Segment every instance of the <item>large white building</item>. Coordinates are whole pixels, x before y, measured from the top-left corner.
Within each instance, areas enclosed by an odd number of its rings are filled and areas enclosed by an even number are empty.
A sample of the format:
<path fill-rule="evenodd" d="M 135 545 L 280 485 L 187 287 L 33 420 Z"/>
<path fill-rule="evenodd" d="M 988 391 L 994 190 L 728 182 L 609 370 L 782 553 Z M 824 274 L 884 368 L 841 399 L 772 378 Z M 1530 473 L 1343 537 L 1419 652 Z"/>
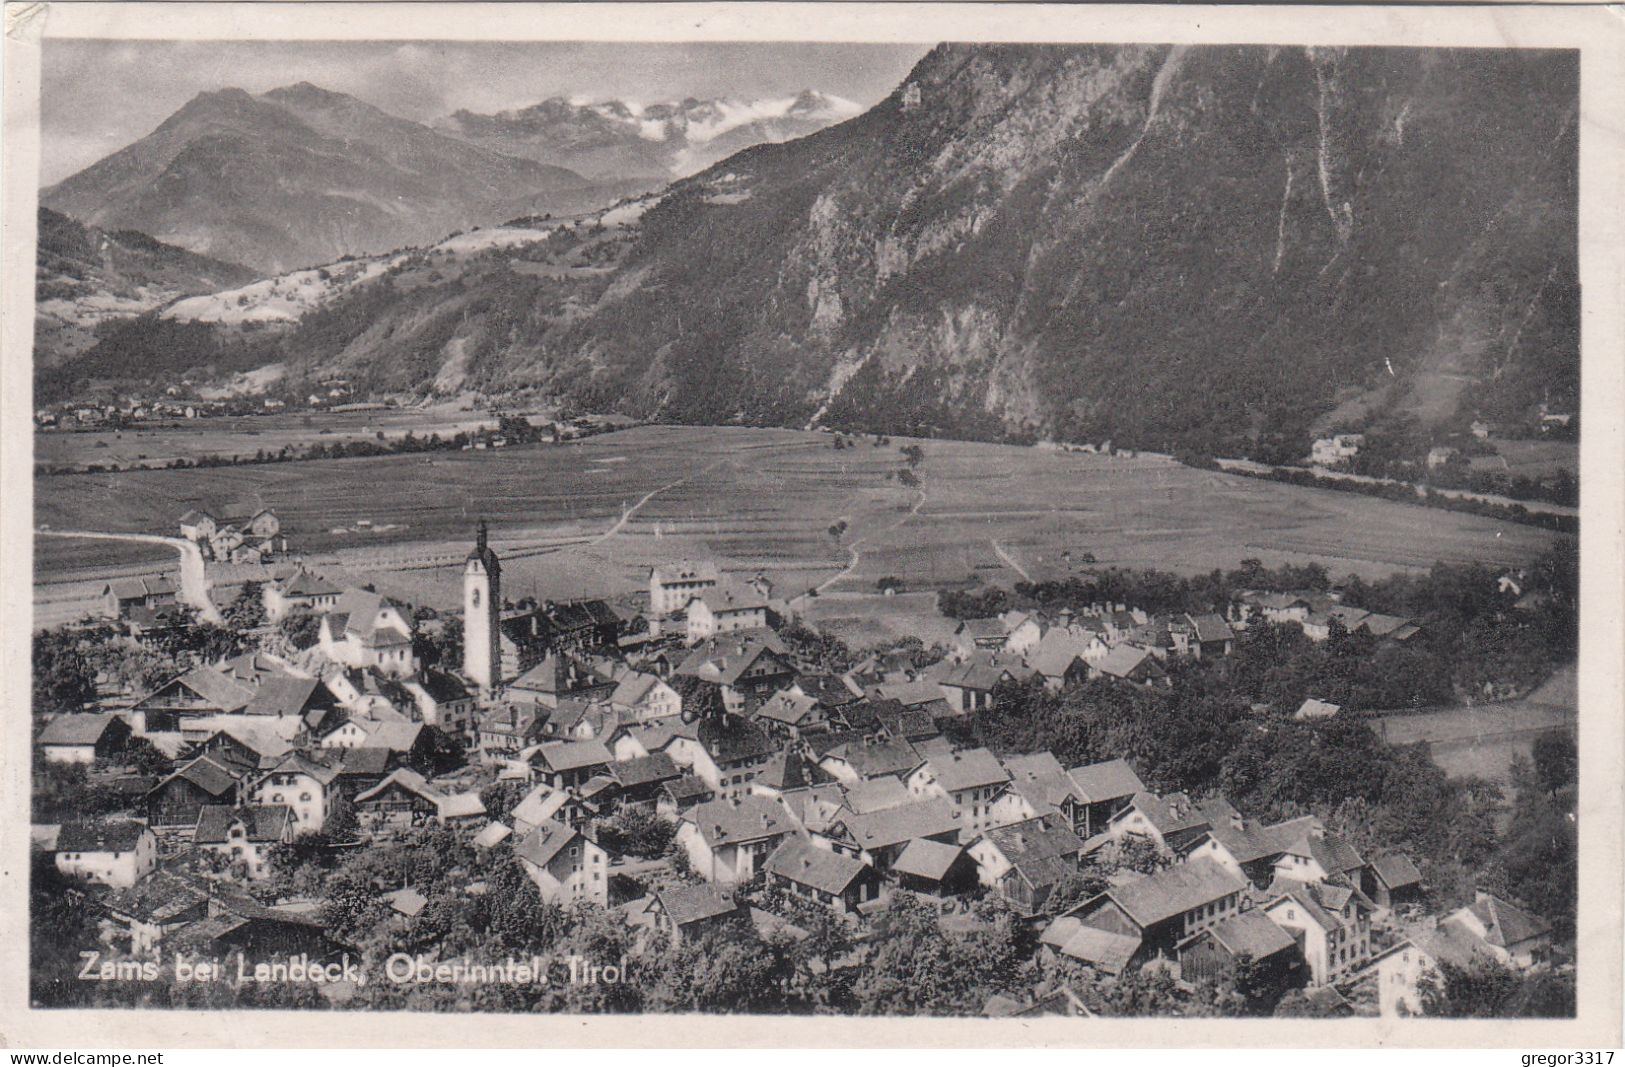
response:
<path fill-rule="evenodd" d="M 692 598 L 720 584 L 720 573 L 715 564 L 708 561 L 696 563 L 685 560 L 674 565 L 652 568 L 649 579 L 650 615 L 656 619 L 684 611 Z"/>
<path fill-rule="evenodd" d="M 331 661 L 352 668 L 374 668 L 385 675 L 406 676 L 416 672 L 416 659 L 413 650 L 413 628 L 403 609 L 378 593 L 360 589 L 348 589 L 338 599 L 332 610 L 322 617 L 318 638 L 320 650 Z"/>

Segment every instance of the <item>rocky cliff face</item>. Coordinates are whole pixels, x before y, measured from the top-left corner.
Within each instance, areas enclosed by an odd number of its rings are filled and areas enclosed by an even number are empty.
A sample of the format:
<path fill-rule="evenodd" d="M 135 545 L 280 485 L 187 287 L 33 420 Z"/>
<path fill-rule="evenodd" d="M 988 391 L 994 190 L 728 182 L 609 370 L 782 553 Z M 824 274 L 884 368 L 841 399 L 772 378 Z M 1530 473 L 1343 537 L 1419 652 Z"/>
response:
<path fill-rule="evenodd" d="M 1036 48 L 939 47 L 893 97 L 862 118 L 792 145 L 754 150 L 678 187 L 645 220 L 645 240 L 629 261 L 644 284 L 616 306 L 612 323 L 581 323 L 564 350 L 594 352 L 598 366 L 635 368 L 641 404 L 691 418 L 722 410 L 892 426 L 1025 429 L 1041 434 L 1220 447 L 1236 435 L 1304 421 L 1345 389 L 1441 417 L 1468 387 L 1491 391 L 1509 367 L 1539 364 L 1570 383 L 1577 365 L 1572 327 L 1575 257 L 1575 62 L 1569 54 L 1157 47 Z M 627 319 L 658 346 L 638 356 L 619 326 Z"/>
<path fill-rule="evenodd" d="M 496 221 L 500 212 L 520 209 L 546 210 L 550 195 L 587 186 L 587 180 L 567 169 L 496 154 L 387 114 L 354 98 L 303 83 L 254 96 L 236 88 L 198 95 L 146 137 L 41 193 L 42 203 L 93 226 L 134 229 L 195 252 L 242 263 L 270 272 L 431 240 L 455 229 Z"/>
<path fill-rule="evenodd" d="M 1447 420 L 1461 409 L 1513 408 L 1577 390 L 1576 143 L 1577 62 L 1572 53 L 1160 46 L 939 46 L 888 99 L 862 115 L 790 143 L 755 146 L 665 190 L 639 219 L 632 207 L 451 280 L 399 275 L 294 331 L 277 358 L 335 363 L 389 388 L 427 388 L 454 357 L 460 383 L 498 392 L 532 389 L 648 416 L 690 421 L 827 422 L 894 431 L 1057 437 L 1230 452 L 1273 435 L 1289 437 L 1356 405 Z"/>

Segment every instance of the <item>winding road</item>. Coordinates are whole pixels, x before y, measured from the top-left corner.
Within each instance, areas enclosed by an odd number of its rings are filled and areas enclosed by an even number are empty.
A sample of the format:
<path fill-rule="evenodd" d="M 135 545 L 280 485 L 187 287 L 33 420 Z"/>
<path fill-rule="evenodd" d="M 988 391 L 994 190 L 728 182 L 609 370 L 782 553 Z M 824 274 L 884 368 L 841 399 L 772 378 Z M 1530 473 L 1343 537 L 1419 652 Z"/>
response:
<path fill-rule="evenodd" d="M 180 599 L 194 608 L 203 621 L 219 624 L 223 621 L 218 609 L 209 597 L 205 565 L 199 548 L 193 542 L 177 537 L 143 534 L 39 529 L 35 532 L 39 536 L 128 541 L 163 545 L 174 549 L 180 554 Z"/>

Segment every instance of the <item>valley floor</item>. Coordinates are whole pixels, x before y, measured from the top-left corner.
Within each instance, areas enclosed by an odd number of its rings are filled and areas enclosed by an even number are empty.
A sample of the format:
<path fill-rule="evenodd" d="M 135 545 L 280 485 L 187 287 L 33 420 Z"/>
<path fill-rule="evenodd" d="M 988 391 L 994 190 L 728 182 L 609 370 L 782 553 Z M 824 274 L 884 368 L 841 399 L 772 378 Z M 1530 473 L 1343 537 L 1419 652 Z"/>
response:
<path fill-rule="evenodd" d="M 1087 566 L 1112 565 L 1197 573 L 1256 557 L 1266 564 L 1321 562 L 1335 575 L 1377 576 L 1445 561 L 1515 564 L 1537 555 L 1557 534 L 1495 520 L 1185 467 L 1163 458 L 1108 456 L 956 441 L 894 439 L 885 447 L 862 438 L 839 450 L 829 434 L 774 429 L 644 426 L 561 445 L 185 470 L 54 476 L 37 481 L 35 522 L 55 528 L 173 535 L 181 512 L 251 499 L 275 510 L 297 554 L 345 582 L 375 582 L 381 590 L 418 603 L 448 608 L 458 603 L 461 566 L 474 522 L 486 518 L 505 561 L 505 589 L 514 598 L 625 594 L 644 588 L 649 566 L 685 557 L 715 559 L 727 572 L 763 572 L 817 624 L 858 645 L 907 634 L 938 640 L 945 625 L 929 593 L 939 587 L 1060 577 Z M 59 622 L 67 587 L 107 573 L 107 545 L 44 537 L 36 543 L 36 605 Z M 920 445 L 919 489 L 904 485 L 902 445 Z M 903 579 L 903 594 L 882 597 L 875 583 L 885 576 Z"/>

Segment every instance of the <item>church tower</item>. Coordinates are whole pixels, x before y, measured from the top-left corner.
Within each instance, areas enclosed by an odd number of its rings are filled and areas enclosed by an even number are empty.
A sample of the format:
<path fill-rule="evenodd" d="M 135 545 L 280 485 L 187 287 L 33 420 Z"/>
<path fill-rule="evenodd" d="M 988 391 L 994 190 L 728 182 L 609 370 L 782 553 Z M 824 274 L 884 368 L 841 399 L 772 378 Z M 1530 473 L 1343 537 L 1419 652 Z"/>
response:
<path fill-rule="evenodd" d="M 486 523 L 482 520 L 478 523 L 475 546 L 466 559 L 464 579 L 464 673 L 486 695 L 501 681 L 501 654 L 498 627 L 502 602 L 499 561 L 494 551 L 488 546 Z"/>

